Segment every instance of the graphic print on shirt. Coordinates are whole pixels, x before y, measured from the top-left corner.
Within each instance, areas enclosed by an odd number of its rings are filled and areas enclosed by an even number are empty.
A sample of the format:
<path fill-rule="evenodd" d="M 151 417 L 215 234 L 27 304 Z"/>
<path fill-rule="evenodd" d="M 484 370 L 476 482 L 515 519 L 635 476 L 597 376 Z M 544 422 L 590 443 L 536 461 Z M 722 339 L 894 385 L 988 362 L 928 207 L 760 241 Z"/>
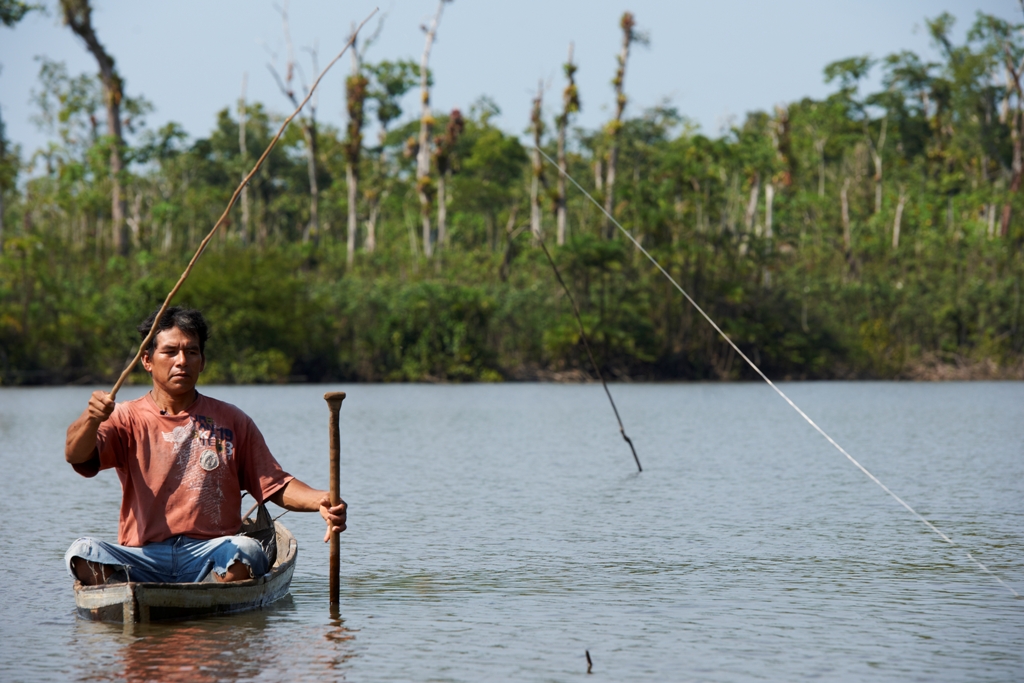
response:
<path fill-rule="evenodd" d="M 190 417 L 188 424 L 174 428 L 171 432 L 162 432 L 163 439 L 172 444 L 172 452 L 176 460 L 175 475 L 186 490 L 197 491 L 196 502 L 201 516 L 207 518 L 214 527 L 221 524 L 224 476 L 230 476 L 229 468 L 224 465 L 234 456 L 233 430 L 217 426 L 213 419 L 203 416 Z"/>

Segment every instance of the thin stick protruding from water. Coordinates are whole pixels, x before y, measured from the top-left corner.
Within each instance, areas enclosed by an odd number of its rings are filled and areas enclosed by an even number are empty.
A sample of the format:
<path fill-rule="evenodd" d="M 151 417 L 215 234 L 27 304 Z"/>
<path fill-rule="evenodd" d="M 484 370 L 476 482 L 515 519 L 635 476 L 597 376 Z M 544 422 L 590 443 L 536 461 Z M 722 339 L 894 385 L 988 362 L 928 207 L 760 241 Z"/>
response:
<path fill-rule="evenodd" d="M 625 432 L 622 421 L 607 384 L 591 351 L 579 310 L 573 297 L 558 269 L 543 240 L 538 237 L 539 242 L 548 260 L 554 271 L 556 277 L 566 293 L 571 305 L 579 326 L 582 341 L 592 365 L 603 386 L 615 415 L 622 436 L 629 446 L 639 471 L 642 472 L 642 467 L 640 463 L 632 441 Z"/>
<path fill-rule="evenodd" d="M 686 300 L 752 369 L 765 381 L 768 386 L 851 463 L 933 532 L 949 545 L 961 547 L 926 518 L 895 493 L 856 459 L 809 416 L 764 373 L 739 347 L 711 317 L 633 235 L 628 231 L 574 178 L 570 175 L 539 147 L 538 152 L 568 180 L 616 226 L 683 296 Z M 969 552 L 965 551 L 965 555 L 984 572 L 990 575 L 1016 598 L 1020 597 L 1019 593 Z"/>
<path fill-rule="evenodd" d="M 311 86 L 306 96 L 294 111 L 285 119 L 280 128 L 252 169 L 241 182 L 232 195 L 226 208 L 209 233 L 203 240 L 178 281 L 168 294 L 156 315 L 150 330 L 141 343 L 137 352 L 132 361 L 126 366 L 109 394 L 110 399 L 114 400 L 118 392 L 136 365 L 155 334 L 157 327 L 156 323 L 164 313 L 172 300 L 191 272 L 195 264 L 220 226 L 224 223 L 242 191 L 261 167 L 289 124 L 299 113 L 309 100 L 324 76 L 352 45 L 362 27 L 378 12 L 379 8 L 375 8 L 357 28 L 343 48 L 321 72 Z"/>

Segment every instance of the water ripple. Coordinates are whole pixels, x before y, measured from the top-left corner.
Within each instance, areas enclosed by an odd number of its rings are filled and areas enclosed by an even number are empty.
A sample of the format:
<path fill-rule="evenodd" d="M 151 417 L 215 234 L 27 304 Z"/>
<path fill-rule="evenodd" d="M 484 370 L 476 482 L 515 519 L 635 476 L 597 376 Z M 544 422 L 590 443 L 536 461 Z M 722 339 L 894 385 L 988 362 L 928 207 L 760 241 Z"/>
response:
<path fill-rule="evenodd" d="M 0 461 L 10 494 L 0 499 L 0 552 L 29 570 L 0 587 L 0 681 L 569 680 L 585 673 L 584 649 L 592 653 L 595 675 L 611 680 L 756 681 L 760 680 L 1001 681 L 1024 679 L 1024 600 L 1017 600 L 963 557 L 967 548 L 1019 591 L 1024 582 L 1024 383 L 941 384 L 811 383 L 787 385 L 786 391 L 875 474 L 964 548 L 946 545 L 857 471 L 760 385 L 620 385 L 612 388 L 646 470 L 638 477 L 598 387 L 538 385 L 460 386 L 353 386 L 343 409 L 343 492 L 351 507 L 350 529 L 343 537 L 342 617 L 332 619 L 327 604 L 327 551 L 317 517 L 291 514 L 284 519 L 300 541 L 300 555 L 290 597 L 265 612 L 125 629 L 77 620 L 61 556 L 76 535 L 115 536 L 120 488 L 112 473 L 84 481 L 62 463 L 63 431 L 83 406 L 90 389 L 0 389 Z M 251 413 L 285 467 L 311 484 L 325 484 L 327 449 L 325 387 L 210 387 L 206 391 Z"/>

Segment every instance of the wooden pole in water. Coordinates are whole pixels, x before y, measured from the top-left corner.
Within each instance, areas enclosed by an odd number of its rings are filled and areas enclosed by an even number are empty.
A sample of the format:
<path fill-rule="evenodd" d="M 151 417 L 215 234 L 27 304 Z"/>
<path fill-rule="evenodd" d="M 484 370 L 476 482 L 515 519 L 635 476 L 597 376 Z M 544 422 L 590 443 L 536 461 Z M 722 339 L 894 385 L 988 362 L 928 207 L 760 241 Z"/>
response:
<path fill-rule="evenodd" d="M 346 396 L 345 392 L 326 392 L 324 398 L 328 404 L 330 412 L 329 430 L 330 474 L 329 482 L 331 505 L 336 507 L 340 502 L 340 411 L 342 403 Z M 331 607 L 337 607 L 340 603 L 340 534 L 332 531 L 330 541 L 330 578 L 329 591 Z"/>

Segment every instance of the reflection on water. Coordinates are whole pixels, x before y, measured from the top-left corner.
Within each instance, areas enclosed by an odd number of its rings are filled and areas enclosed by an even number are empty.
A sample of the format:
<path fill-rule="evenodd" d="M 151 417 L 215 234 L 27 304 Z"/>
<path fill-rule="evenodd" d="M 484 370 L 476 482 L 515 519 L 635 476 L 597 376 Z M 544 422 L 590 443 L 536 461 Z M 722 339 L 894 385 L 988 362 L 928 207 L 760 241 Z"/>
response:
<path fill-rule="evenodd" d="M 131 681 L 159 681 L 167 683 L 206 683 L 259 679 L 282 667 L 281 650 L 288 651 L 288 644 L 279 638 L 289 624 L 296 625 L 294 599 L 289 595 L 267 610 L 181 622 L 115 625 L 78 620 L 74 622 L 68 649 L 80 654 L 79 680 L 92 681 L 122 680 Z M 323 673 L 325 681 L 344 678 L 344 665 L 354 654 L 352 644 L 356 634 L 345 626 L 345 620 L 336 614 L 322 624 L 304 624 L 301 629 L 303 642 L 294 654 L 303 658 L 300 669 L 307 674 Z M 315 646 L 318 640 L 325 646 Z"/>
<path fill-rule="evenodd" d="M 224 681 L 567 680 L 586 675 L 586 650 L 593 656 L 595 680 L 746 680 L 1019 681 L 1024 670 L 1024 600 L 1017 600 L 880 491 L 761 385 L 619 385 L 613 391 L 646 470 L 638 475 L 598 386 L 354 386 L 342 411 L 342 491 L 351 508 L 349 530 L 342 536 L 342 605 L 333 615 L 328 605 L 328 550 L 318 516 L 290 514 L 282 520 L 296 536 L 300 550 L 290 597 L 265 611 L 130 628 L 79 621 L 61 556 L 76 535 L 115 538 L 121 488 L 112 472 L 85 481 L 62 463 L 63 432 L 88 397 L 90 388 L 0 390 L 0 466 L 9 495 L 0 496 L 0 554 L 33 571 L 0 584 L 0 681 Z M 1018 590 L 1024 587 L 1024 383 L 952 384 L 809 383 L 788 385 L 786 391 L 881 480 Z M 209 393 L 249 411 L 286 469 L 310 483 L 327 483 L 327 412 L 322 387 L 207 388 Z"/>
<path fill-rule="evenodd" d="M 112 639 L 118 643 L 112 658 L 108 655 L 98 660 L 85 659 L 82 675 L 85 680 L 104 680 L 110 678 L 114 668 L 117 677 L 132 681 L 229 681 L 254 678 L 268 659 L 267 614 L 259 612 L 243 617 L 224 617 L 170 624 L 146 624 L 119 626 L 78 621 L 75 629 L 78 649 L 87 653 L 102 652 L 101 642 Z"/>
<path fill-rule="evenodd" d="M 329 625 L 324 631 L 323 637 L 327 642 L 328 646 L 325 651 L 327 655 L 327 662 L 326 673 L 338 674 L 345 670 L 343 666 L 347 661 L 355 656 L 355 651 L 351 642 L 356 638 L 355 631 L 345 626 L 345 621 L 337 607 L 332 607 Z M 328 680 L 335 678 L 336 676 L 328 676 Z"/>

